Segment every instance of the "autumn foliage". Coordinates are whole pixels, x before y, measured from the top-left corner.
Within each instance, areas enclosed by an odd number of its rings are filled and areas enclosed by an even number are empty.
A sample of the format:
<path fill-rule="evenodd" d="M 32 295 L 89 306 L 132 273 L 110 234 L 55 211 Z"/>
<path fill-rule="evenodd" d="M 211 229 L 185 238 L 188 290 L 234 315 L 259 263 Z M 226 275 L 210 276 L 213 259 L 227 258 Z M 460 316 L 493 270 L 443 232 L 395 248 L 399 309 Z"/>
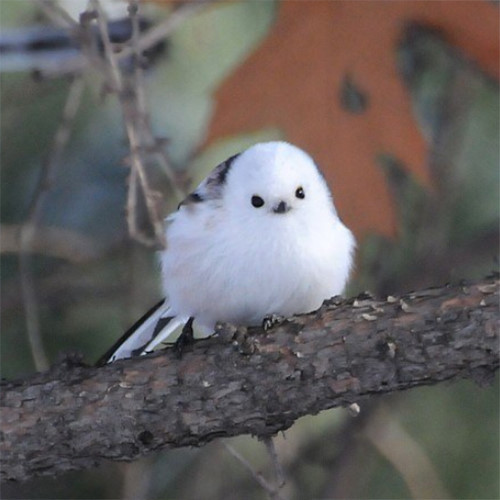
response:
<path fill-rule="evenodd" d="M 280 5 L 276 24 L 262 44 L 219 88 L 216 95 L 217 107 L 210 128 L 209 142 L 225 136 L 273 126 L 282 130 L 286 138 L 310 151 L 322 167 L 334 189 L 339 210 L 346 222 L 359 236 L 369 231 L 390 235 L 396 231 L 395 217 L 385 178 L 375 159 L 382 154 L 391 154 L 424 184 L 429 185 L 432 181 L 428 166 L 429 148 L 416 121 L 409 93 L 397 64 L 398 48 L 408 26 L 417 23 L 435 31 L 462 56 L 475 64 L 486 74 L 498 80 L 499 47 L 498 42 L 499 24 L 498 7 L 492 2 L 481 1 L 425 2 L 284 1 Z M 354 102 L 349 104 L 350 94 Z"/>

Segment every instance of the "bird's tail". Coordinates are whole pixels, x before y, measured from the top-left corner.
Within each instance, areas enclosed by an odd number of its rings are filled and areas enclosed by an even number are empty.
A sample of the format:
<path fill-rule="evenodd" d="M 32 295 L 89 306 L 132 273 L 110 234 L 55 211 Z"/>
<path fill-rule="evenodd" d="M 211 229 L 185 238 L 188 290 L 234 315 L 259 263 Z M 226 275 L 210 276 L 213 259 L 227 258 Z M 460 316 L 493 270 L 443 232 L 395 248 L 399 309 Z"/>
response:
<path fill-rule="evenodd" d="M 141 318 L 101 357 L 97 363 L 98 366 L 103 365 L 121 359 L 133 357 L 145 354 L 152 351 L 158 344 L 168 339 L 177 327 L 188 319 L 174 316 L 169 316 L 169 306 L 164 299 L 150 310 Z"/>

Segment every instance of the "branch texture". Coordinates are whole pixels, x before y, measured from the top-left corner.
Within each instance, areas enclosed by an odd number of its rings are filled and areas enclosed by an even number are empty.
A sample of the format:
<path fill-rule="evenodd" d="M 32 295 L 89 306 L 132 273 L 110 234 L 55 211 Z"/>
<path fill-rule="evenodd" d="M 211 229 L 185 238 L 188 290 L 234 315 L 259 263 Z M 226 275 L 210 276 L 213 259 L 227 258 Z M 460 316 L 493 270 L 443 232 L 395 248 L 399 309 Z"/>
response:
<path fill-rule="evenodd" d="M 180 361 L 170 349 L 144 357 L 121 361 L 97 368 L 66 361 L 27 380 L 2 383 L 0 452 L 2 459 L 1 479 L 24 480 L 37 475 L 56 475 L 69 470 L 86 468 L 99 464 L 103 459 L 132 460 L 156 450 L 186 446 L 200 446 L 216 438 L 244 434 L 267 436 L 290 427 L 297 418 L 329 408 L 348 405 L 376 395 L 463 377 L 472 377 L 478 381 L 491 379 L 499 364 L 498 350 L 499 300 L 498 280 L 493 278 L 480 283 L 429 289 L 382 301 L 375 300 L 367 295 L 349 300 L 331 299 L 314 313 L 295 317 L 265 332 L 259 329 L 236 329 L 224 324 L 217 337 L 198 342 L 187 350 Z"/>

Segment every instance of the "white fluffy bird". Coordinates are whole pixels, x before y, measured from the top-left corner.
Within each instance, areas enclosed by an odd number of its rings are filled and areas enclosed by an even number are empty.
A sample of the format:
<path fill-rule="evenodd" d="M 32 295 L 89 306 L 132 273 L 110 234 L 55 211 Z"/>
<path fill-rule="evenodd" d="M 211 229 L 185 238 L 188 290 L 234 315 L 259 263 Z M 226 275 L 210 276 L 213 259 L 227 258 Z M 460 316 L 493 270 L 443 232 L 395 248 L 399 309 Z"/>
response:
<path fill-rule="evenodd" d="M 324 300 L 343 292 L 351 268 L 355 242 L 352 234 L 338 217 L 328 186 L 311 157 L 299 148 L 285 142 L 269 142 L 257 144 L 223 162 L 181 203 L 177 211 L 166 219 L 167 248 L 161 254 L 162 278 L 166 298 L 144 316 L 103 356 L 101 363 L 151 352 L 160 342 L 165 342 L 176 328 L 184 324 L 183 335 L 192 336 L 192 321 L 203 336 L 211 335 L 218 320 L 239 325 L 261 325 L 264 318 L 274 315 L 287 317 L 319 308 Z"/>

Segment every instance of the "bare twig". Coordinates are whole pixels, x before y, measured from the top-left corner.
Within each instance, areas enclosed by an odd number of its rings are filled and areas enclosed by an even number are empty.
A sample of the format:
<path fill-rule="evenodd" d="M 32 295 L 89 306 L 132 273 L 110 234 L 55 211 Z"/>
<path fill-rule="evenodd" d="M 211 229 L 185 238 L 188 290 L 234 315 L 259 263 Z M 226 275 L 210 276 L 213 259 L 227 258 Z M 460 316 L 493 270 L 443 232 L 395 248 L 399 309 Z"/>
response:
<path fill-rule="evenodd" d="M 118 59 L 122 59 L 137 52 L 141 53 L 157 44 L 159 42 L 169 36 L 180 24 L 193 15 L 201 10 L 207 5 L 214 2 L 216 0 L 191 0 L 183 3 L 171 12 L 171 13 L 163 22 L 149 30 L 138 39 L 135 46 L 125 47 L 117 56 Z"/>
<path fill-rule="evenodd" d="M 96 258 L 102 253 L 102 249 L 96 241 L 90 237 L 81 233 L 69 229 L 50 226 L 38 226 L 34 232 L 30 245 L 22 250 L 26 252 L 39 254 L 64 259 L 71 262 L 79 263 L 91 260 Z M 21 246 L 20 237 L 21 227 L 18 225 L 1 224 L 0 229 L 1 234 L 0 245 L 0 254 L 17 253 L 21 253 Z"/>
<path fill-rule="evenodd" d="M 178 202 L 185 197 L 183 181 L 172 165 L 162 140 L 155 137 L 147 111 L 144 74 L 142 66 L 144 51 L 167 36 L 183 21 L 214 0 L 199 0 L 182 3 L 174 9 L 164 22 L 141 35 L 138 15 L 139 1 L 129 0 L 129 13 L 132 25 L 132 38 L 127 44 L 113 44 L 110 39 L 106 14 L 98 0 L 90 0 L 88 15 L 82 18 L 80 26 L 62 9 L 50 0 L 44 0 L 42 9 L 56 24 L 77 29 L 87 63 L 103 76 L 106 83 L 106 89 L 117 96 L 122 110 L 123 120 L 130 151 L 128 162 L 130 167 L 129 186 L 127 194 L 127 222 L 130 235 L 143 244 L 165 246 L 164 231 L 160 203 L 161 195 L 152 188 L 147 171 L 148 159 L 152 159 L 160 165 L 170 184 L 172 192 Z M 95 17 L 104 49 L 104 58 L 99 54 L 95 38 L 89 30 L 90 24 Z M 139 224 L 139 208 L 144 203 L 148 219 L 153 231 L 153 238 Z M 127 57 L 132 57 L 134 68 L 132 75 L 125 74 L 120 66 L 119 61 Z"/>
<path fill-rule="evenodd" d="M 138 0 L 129 0 L 129 14 L 131 19 L 132 29 L 132 37 L 130 41 L 130 45 L 133 49 L 133 60 L 134 68 L 132 86 L 135 96 L 137 121 L 136 126 L 138 134 L 140 134 L 142 146 L 142 152 L 153 155 L 162 167 L 170 183 L 174 195 L 179 202 L 184 198 L 186 193 L 179 187 L 179 178 L 172 166 L 169 158 L 164 148 L 160 145 L 153 132 L 147 106 L 143 65 L 143 52 L 139 47 L 140 33 L 139 18 L 138 14 L 139 4 Z M 137 176 L 130 178 L 131 182 L 127 206 L 131 205 L 137 194 L 133 188 L 132 182 L 136 182 Z"/>
<path fill-rule="evenodd" d="M 147 109 L 146 100 L 144 72 L 142 67 L 143 55 L 143 50 L 140 49 L 140 32 L 138 12 L 138 0 L 130 0 L 129 12 L 132 24 L 132 33 L 131 46 L 134 50 L 133 54 L 134 58 L 134 78 L 133 87 L 135 91 L 139 119 L 142 133 L 146 144 L 145 148 L 153 154 L 162 167 L 170 183 L 177 200 L 180 201 L 185 197 L 186 193 L 179 186 L 179 179 L 171 164 L 170 160 L 164 148 L 160 145 L 153 132 Z"/>
<path fill-rule="evenodd" d="M 144 32 L 134 44 L 116 44 L 120 49 L 116 54 L 117 61 L 123 60 L 137 52 L 142 53 L 168 37 L 182 22 L 199 11 L 208 4 L 217 0 L 187 0 L 178 3 L 169 16 L 161 23 Z M 77 22 L 54 0 L 39 0 L 39 6 L 47 18 L 54 24 L 66 30 L 71 30 L 70 36 L 75 36 L 76 33 L 82 34 L 82 26 Z M 48 77 L 56 75 L 60 76 L 64 74 L 71 75 L 82 71 L 89 66 L 96 66 L 97 61 L 91 57 L 77 58 L 65 62 L 64 66 L 59 65 L 45 66 L 42 71 L 43 75 Z M 82 46 L 83 53 L 86 47 Z"/>
<path fill-rule="evenodd" d="M 151 486 L 151 482 L 153 473 L 153 469 L 151 459 L 144 459 L 139 461 L 125 464 L 122 469 L 124 478 L 121 497 L 124 500 L 131 500 L 144 499 L 148 498 L 148 494 Z"/>
<path fill-rule="evenodd" d="M 269 483 L 262 475 L 262 474 L 255 470 L 249 462 L 239 453 L 230 445 L 223 440 L 222 443 L 226 450 L 239 462 L 247 469 L 255 480 L 266 492 L 271 499 L 284 500 L 284 497 L 279 493 L 278 489 Z"/>
<path fill-rule="evenodd" d="M 276 481 L 278 489 L 279 488 L 285 485 L 285 475 L 280 461 L 277 454 L 274 442 L 272 437 L 268 436 L 261 438 L 265 445 L 275 472 Z"/>
<path fill-rule="evenodd" d="M 142 61 L 142 51 L 138 46 L 139 35 L 138 8 L 138 1 L 131 0 L 129 7 L 133 31 L 129 54 L 134 56 L 134 69 L 132 81 L 128 81 L 121 71 L 118 61 L 119 56 L 110 40 L 106 16 L 98 0 L 92 0 L 91 4 L 97 13 L 97 21 L 104 48 L 105 58 L 107 65 L 107 77 L 111 81 L 110 90 L 116 94 L 121 105 L 125 128 L 130 148 L 130 155 L 129 159 L 130 167 L 129 188 L 127 198 L 127 219 L 130 235 L 139 241 L 146 244 L 159 244 L 164 247 L 164 235 L 163 222 L 160 214 L 158 200 L 161 195 L 151 188 L 147 174 L 144 156 L 151 153 L 157 158 L 170 181 L 174 194 L 180 202 L 184 195 L 179 186 L 179 180 L 171 166 L 167 154 L 158 147 L 158 142 L 153 135 L 146 107 L 146 100 L 144 88 L 144 77 L 141 65 Z M 149 219 L 155 236 L 152 240 L 137 226 L 137 203 L 140 195 L 143 195 Z"/>
<path fill-rule="evenodd" d="M 40 0 L 38 3 L 38 7 L 42 10 L 44 14 L 51 22 L 60 27 L 64 29 L 72 28 L 77 30 L 81 28 L 77 21 L 70 16 L 59 3 L 53 0 Z"/>
<path fill-rule="evenodd" d="M 25 223 L 20 227 L 19 240 L 20 244 L 19 263 L 20 276 L 28 338 L 36 369 L 42 371 L 48 368 L 48 359 L 44 349 L 41 337 L 39 319 L 39 308 L 36 296 L 31 261 L 31 255 L 34 238 L 41 211 L 52 182 L 62 154 L 69 139 L 75 117 L 79 108 L 84 87 L 84 81 L 80 78 L 75 78 L 71 84 L 63 110 L 59 126 L 54 137 L 50 153 L 43 165 L 41 175 L 30 205 Z"/>
<path fill-rule="evenodd" d="M 142 127 L 146 126 L 149 122 L 149 118 L 147 110 L 145 88 L 144 74 L 142 60 L 143 56 L 139 46 L 140 29 L 138 11 L 139 7 L 138 0 L 129 0 L 129 7 L 128 9 L 132 27 L 131 47 L 133 48 L 134 78 L 134 86 L 138 113 L 138 117 Z"/>
<path fill-rule="evenodd" d="M 163 243 L 163 225 L 157 210 L 157 205 L 154 194 L 150 187 L 141 154 L 141 140 L 134 122 L 138 115 L 133 90 L 126 88 L 109 35 L 107 17 L 98 0 L 92 0 L 91 4 L 97 13 L 97 21 L 102 40 L 110 78 L 112 83 L 111 90 L 116 93 L 121 105 L 125 128 L 130 148 L 131 171 L 136 170 L 136 175 L 131 177 L 133 184 L 138 180 L 142 189 L 148 213 L 154 232 L 156 242 Z M 155 242 L 137 230 L 136 226 L 129 224 L 133 238 L 134 237 L 147 245 Z M 136 205 L 128 204 L 133 210 Z M 135 212 L 127 217 L 135 217 Z"/>
<path fill-rule="evenodd" d="M 98 277 L 85 274 L 75 266 L 67 266 L 63 265 L 48 275 L 37 279 L 37 285 L 43 292 L 44 301 L 54 307 L 63 307 L 78 301 L 103 302 L 110 300 L 116 300 L 125 290 L 127 283 L 124 276 L 120 275 L 120 279 L 108 281 L 101 273 Z M 9 315 L 18 315 L 19 311 L 23 306 L 23 297 L 19 287 L 10 287 L 3 291 L 2 298 L 2 313 L 5 317 Z M 114 242 L 110 247 L 106 247 L 98 259 L 99 263 L 104 258 L 122 258 L 126 242 L 120 239 Z"/>
<path fill-rule="evenodd" d="M 413 498 L 437 498 L 442 499 L 451 498 L 450 494 L 445 488 L 429 458 L 420 445 L 408 434 L 397 420 L 393 418 L 389 411 L 380 406 L 373 417 L 365 428 L 363 433 L 378 451 L 382 455 L 398 470 L 405 482 Z"/>

